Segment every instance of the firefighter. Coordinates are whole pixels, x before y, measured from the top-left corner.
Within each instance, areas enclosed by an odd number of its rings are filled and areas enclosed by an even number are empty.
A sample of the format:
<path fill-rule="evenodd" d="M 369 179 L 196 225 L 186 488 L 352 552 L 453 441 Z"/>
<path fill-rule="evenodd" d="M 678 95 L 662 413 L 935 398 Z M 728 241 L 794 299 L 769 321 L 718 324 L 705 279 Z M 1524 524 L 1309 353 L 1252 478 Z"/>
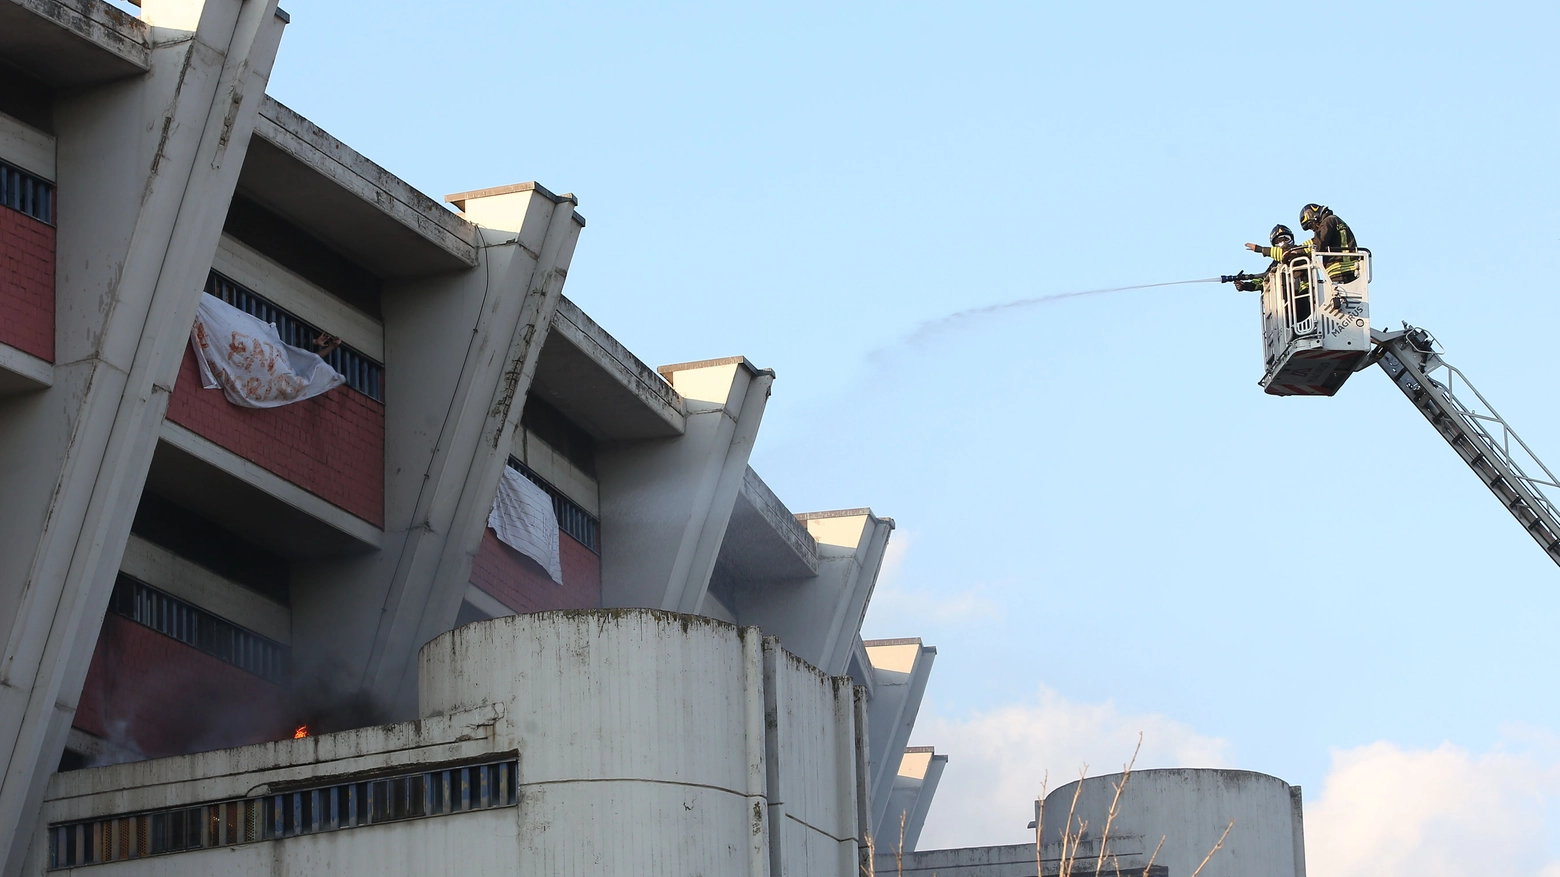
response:
<path fill-rule="evenodd" d="M 1358 277 L 1357 259 L 1344 257 L 1340 258 L 1322 254 L 1356 252 L 1357 242 L 1349 226 L 1327 207 L 1312 202 L 1301 209 L 1300 222 L 1302 228 L 1311 232 L 1313 236 L 1304 246 L 1319 257 L 1329 278 L 1334 283 L 1350 283 Z"/>
<path fill-rule="evenodd" d="M 1280 223 L 1270 231 L 1270 244 L 1267 248 L 1251 242 L 1245 245 L 1248 250 L 1267 255 L 1270 259 L 1270 263 L 1263 275 L 1235 281 L 1236 289 L 1244 291 L 1261 291 L 1270 287 L 1281 290 L 1282 286 L 1278 285 L 1278 273 L 1287 269 L 1288 264 L 1307 255 L 1306 247 L 1295 244 L 1293 231 Z M 1309 317 L 1312 309 L 1307 270 L 1292 274 L 1296 287 L 1292 296 L 1295 322 L 1302 322 Z"/>
<path fill-rule="evenodd" d="M 1286 226 L 1280 224 L 1274 226 L 1270 233 L 1270 245 L 1266 247 L 1253 243 L 1246 243 L 1245 247 L 1250 251 L 1267 255 L 1271 261 L 1263 277 L 1252 277 L 1245 281 L 1237 281 L 1236 288 L 1242 291 L 1257 291 L 1263 288 L 1266 280 L 1279 266 L 1305 254 L 1303 247 L 1295 245 L 1293 232 Z"/>

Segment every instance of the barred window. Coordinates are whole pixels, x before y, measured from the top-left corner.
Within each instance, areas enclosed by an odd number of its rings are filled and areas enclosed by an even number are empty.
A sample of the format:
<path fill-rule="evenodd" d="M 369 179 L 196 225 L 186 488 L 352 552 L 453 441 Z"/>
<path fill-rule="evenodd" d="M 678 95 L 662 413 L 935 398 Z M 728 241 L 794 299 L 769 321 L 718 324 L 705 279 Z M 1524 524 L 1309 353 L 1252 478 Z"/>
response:
<path fill-rule="evenodd" d="M 48 826 L 49 869 L 53 870 L 294 837 L 412 819 L 515 806 L 518 800 L 517 760 L 512 758 L 489 763 L 448 766 L 352 782 L 308 787 L 254 797 L 122 815 Z"/>
<path fill-rule="evenodd" d="M 46 180 L 0 160 L 0 204 L 23 213 L 45 223 L 54 224 L 54 185 Z"/>
<path fill-rule="evenodd" d="M 286 680 L 288 669 L 288 648 L 254 632 L 227 621 L 125 574 L 120 573 L 110 601 L 110 610 L 271 682 L 281 684 Z"/>
<path fill-rule="evenodd" d="M 265 322 L 274 324 L 282 341 L 287 344 L 307 350 L 313 350 L 313 340 L 324 332 L 255 292 L 212 270 L 208 277 L 205 292 Z M 383 403 L 383 366 L 355 349 L 344 344 L 337 347 L 324 357 L 325 361 L 345 377 L 347 386 Z"/>
<path fill-rule="evenodd" d="M 516 457 L 509 456 L 508 465 L 542 488 L 550 496 L 560 529 L 597 555 L 601 553 L 599 520 L 528 467 Z"/>

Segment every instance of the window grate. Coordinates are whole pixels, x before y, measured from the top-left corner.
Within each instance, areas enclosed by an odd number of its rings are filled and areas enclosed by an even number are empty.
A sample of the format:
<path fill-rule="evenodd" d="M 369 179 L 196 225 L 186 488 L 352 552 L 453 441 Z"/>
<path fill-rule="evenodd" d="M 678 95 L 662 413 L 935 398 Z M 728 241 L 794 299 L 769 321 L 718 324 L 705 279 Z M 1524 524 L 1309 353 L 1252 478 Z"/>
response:
<path fill-rule="evenodd" d="M 112 611 L 273 683 L 284 684 L 288 671 L 288 648 L 121 573 L 116 582 L 109 607 Z"/>
<path fill-rule="evenodd" d="M 54 185 L 49 181 L 0 160 L 0 204 L 23 213 L 45 223 L 53 224 L 54 204 Z"/>
<path fill-rule="evenodd" d="M 399 821 L 516 806 L 518 799 L 517 760 L 511 759 L 492 763 L 449 767 L 356 782 L 309 788 L 255 797 L 53 825 L 48 828 L 49 870 L 59 869 L 281 839 Z"/>
<path fill-rule="evenodd" d="M 306 350 L 314 350 L 313 342 L 323 331 L 283 309 L 251 290 L 212 270 L 208 277 L 205 292 L 265 322 L 275 324 L 282 342 Z M 355 349 L 343 344 L 324 357 L 325 361 L 345 377 L 347 386 L 383 403 L 383 366 Z"/>
<path fill-rule="evenodd" d="M 600 555 L 600 521 L 515 457 L 509 456 L 508 465 L 542 488 L 551 498 L 560 529 L 595 554 Z"/>

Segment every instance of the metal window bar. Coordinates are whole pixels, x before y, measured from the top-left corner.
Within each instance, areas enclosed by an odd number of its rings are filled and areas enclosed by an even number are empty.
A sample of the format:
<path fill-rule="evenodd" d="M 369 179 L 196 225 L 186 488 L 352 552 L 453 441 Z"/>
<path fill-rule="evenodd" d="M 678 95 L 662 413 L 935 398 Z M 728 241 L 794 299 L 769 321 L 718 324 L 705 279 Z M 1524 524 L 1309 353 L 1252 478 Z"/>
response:
<path fill-rule="evenodd" d="M 8 163 L 0 161 L 0 204 L 23 213 L 35 219 L 52 225 L 54 220 L 54 185 L 48 181 Z"/>
<path fill-rule="evenodd" d="M 204 291 L 245 312 L 275 326 L 282 341 L 287 344 L 307 350 L 313 350 L 313 342 L 323 331 L 283 309 L 251 290 L 212 270 Z M 383 366 L 356 349 L 343 344 L 324 357 L 325 361 L 345 377 L 347 386 L 383 403 Z"/>
<path fill-rule="evenodd" d="M 226 801 L 49 826 L 47 845 L 50 870 L 287 838 L 411 819 L 442 816 L 460 812 L 517 806 L 517 761 L 512 760 L 404 774 L 381 779 L 304 789 L 252 798 Z M 452 784 L 461 791 L 451 795 Z"/>
<path fill-rule="evenodd" d="M 110 610 L 273 683 L 285 684 L 288 670 L 288 651 L 287 647 L 209 613 L 122 573 L 117 579 L 110 603 Z"/>
<path fill-rule="evenodd" d="M 528 467 L 516 457 L 510 456 L 507 464 L 548 493 L 551 499 L 560 530 L 573 538 L 595 554 L 600 555 L 600 521 Z"/>

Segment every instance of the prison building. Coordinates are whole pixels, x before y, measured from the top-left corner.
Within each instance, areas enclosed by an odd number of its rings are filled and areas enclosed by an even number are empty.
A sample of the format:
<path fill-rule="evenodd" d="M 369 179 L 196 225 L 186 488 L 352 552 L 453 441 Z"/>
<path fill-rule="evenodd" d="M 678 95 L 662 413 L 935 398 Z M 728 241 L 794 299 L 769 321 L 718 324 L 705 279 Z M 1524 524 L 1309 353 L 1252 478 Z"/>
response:
<path fill-rule="evenodd" d="M 686 339 L 690 361 L 650 367 L 564 294 L 576 242 L 587 226 L 576 198 L 528 181 L 430 198 L 265 93 L 288 16 L 271 0 L 143 0 L 135 15 L 98 0 L 0 0 L 0 491 L 0 615 L 7 637 L 0 672 L 0 866 L 7 877 L 64 871 L 265 874 L 288 869 L 577 874 L 647 870 L 733 874 L 855 874 L 897 800 L 922 818 L 935 778 L 908 792 L 901 767 L 934 651 L 914 640 L 865 643 L 859 633 L 895 522 L 867 507 L 794 513 L 748 463 L 776 374 L 703 338 Z M 250 385 L 207 373 L 262 348 L 206 334 L 206 313 L 265 328 L 249 339 L 288 363 L 319 360 L 330 389 L 265 406 Z M 533 546 L 489 526 L 508 490 L 530 503 Z M 536 118 L 536 137 L 569 136 L 554 120 Z"/>

